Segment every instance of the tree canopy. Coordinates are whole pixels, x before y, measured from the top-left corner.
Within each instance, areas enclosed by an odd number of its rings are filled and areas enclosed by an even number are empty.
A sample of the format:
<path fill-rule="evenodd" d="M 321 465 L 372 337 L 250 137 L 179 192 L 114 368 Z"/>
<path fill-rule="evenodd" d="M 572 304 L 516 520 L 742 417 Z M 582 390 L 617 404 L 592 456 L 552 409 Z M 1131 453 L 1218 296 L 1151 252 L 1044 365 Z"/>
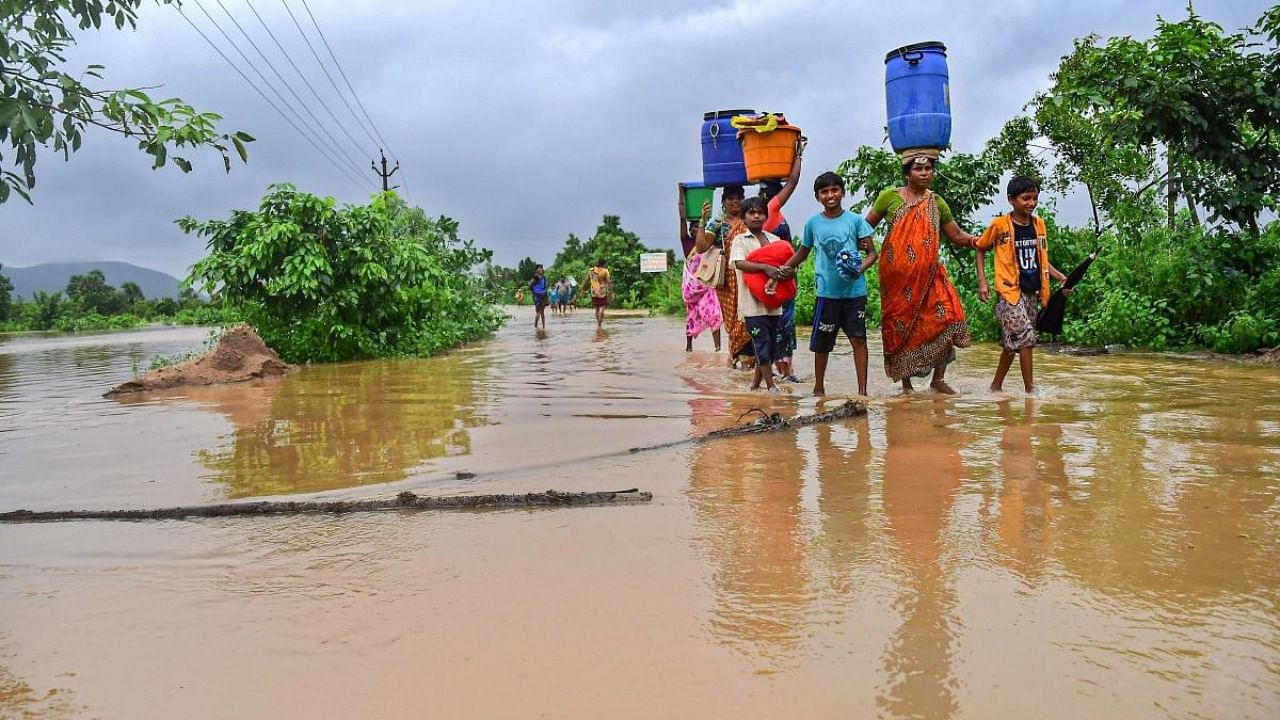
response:
<path fill-rule="evenodd" d="M 245 144 L 254 140 L 245 132 L 223 133 L 216 128 L 220 115 L 199 111 L 176 97 L 155 100 L 142 88 L 110 89 L 98 86 L 104 66 L 93 64 L 74 74 L 67 66 L 65 51 L 76 43 L 73 28 L 82 31 L 102 29 L 104 21 L 118 29 L 135 28 L 140 0 L 51 0 L 33 3 L 26 0 L 0 0 L 0 147 L 8 146 L 7 153 L 0 153 L 0 168 L 6 160 L 13 169 L 0 169 L 0 204 L 8 200 L 14 192 L 29 202 L 36 183 L 35 164 L 41 148 L 59 153 L 66 159 L 81 147 L 85 130 L 92 127 L 137 139 L 139 149 L 153 157 L 153 169 L 163 166 L 170 160 L 185 173 L 193 168 L 186 156 L 170 155 L 171 150 L 208 148 L 220 153 L 226 172 L 231 170 L 231 147 L 244 162 L 247 158 Z M 178 4 L 180 0 L 157 0 L 163 4 Z"/>
<path fill-rule="evenodd" d="M 493 309 L 472 268 L 488 260 L 491 253 L 459 240 L 457 222 L 445 217 L 429 219 L 421 209 L 408 207 L 393 193 L 378 193 L 368 205 L 338 206 L 334 198 L 321 198 L 282 184 L 272 186 L 256 211 L 234 211 L 228 220 L 198 221 L 189 217 L 177 221 L 184 231 L 208 238 L 209 255 L 194 265 L 189 281 L 238 311 L 280 355 L 291 362 L 328 361 L 374 357 L 428 355 L 489 334 L 501 324 L 501 315 Z"/>

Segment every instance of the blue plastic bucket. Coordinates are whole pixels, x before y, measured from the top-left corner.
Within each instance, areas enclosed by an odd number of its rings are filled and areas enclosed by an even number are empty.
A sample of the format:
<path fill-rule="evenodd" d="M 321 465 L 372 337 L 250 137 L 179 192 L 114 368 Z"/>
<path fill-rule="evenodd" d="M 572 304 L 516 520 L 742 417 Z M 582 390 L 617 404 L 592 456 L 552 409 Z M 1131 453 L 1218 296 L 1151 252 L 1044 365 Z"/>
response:
<path fill-rule="evenodd" d="M 893 50 L 886 55 L 886 78 L 885 82 L 888 132 L 891 145 L 896 152 L 914 148 L 946 148 L 950 145 L 951 123 L 949 92 L 949 79 L 945 46 L 940 42 L 933 41 L 913 44 Z"/>
<path fill-rule="evenodd" d="M 722 110 L 705 113 L 701 131 L 701 136 L 703 167 L 703 181 L 706 186 L 744 185 L 748 184 L 745 164 L 742 147 L 737 138 L 737 130 L 731 126 L 731 119 L 736 115 L 754 114 L 754 110 Z"/>

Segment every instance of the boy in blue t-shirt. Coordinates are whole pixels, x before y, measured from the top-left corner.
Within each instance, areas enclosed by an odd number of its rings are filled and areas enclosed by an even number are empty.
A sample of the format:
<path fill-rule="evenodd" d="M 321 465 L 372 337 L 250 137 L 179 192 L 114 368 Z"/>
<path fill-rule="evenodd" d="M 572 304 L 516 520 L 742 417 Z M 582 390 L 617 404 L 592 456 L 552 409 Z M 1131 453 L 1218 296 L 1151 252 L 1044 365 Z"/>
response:
<path fill-rule="evenodd" d="M 815 262 L 816 300 L 810 349 L 815 355 L 815 395 L 825 395 L 825 374 L 829 356 L 841 330 L 850 341 L 853 348 L 859 395 L 867 395 L 868 357 L 865 320 L 867 288 L 863 273 L 878 260 L 878 255 L 871 237 L 874 230 L 860 215 L 846 211 L 841 207 L 845 192 L 842 178 L 834 172 L 825 172 L 816 179 L 814 185 L 815 196 L 823 207 L 823 211 L 811 217 L 805 224 L 800 249 L 782 266 L 790 272 L 804 261 L 815 247 L 818 251 Z M 864 256 L 858 246 L 863 239 L 871 250 Z"/>

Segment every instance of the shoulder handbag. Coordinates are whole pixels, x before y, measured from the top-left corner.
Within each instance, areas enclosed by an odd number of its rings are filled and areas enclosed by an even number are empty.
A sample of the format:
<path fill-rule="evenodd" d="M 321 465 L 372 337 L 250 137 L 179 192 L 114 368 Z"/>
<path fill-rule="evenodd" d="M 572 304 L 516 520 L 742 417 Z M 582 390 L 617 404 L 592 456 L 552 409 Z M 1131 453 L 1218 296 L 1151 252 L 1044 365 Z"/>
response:
<path fill-rule="evenodd" d="M 712 287 L 723 287 L 725 272 L 727 265 L 727 258 L 719 247 L 713 245 L 703 253 L 701 262 L 694 275 L 697 279 Z"/>

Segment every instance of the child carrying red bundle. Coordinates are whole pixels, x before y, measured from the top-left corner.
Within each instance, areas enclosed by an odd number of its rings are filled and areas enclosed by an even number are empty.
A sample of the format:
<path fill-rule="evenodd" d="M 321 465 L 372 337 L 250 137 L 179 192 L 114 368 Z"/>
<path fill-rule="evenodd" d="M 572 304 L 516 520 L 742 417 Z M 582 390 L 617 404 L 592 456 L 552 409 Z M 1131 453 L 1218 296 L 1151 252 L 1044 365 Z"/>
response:
<path fill-rule="evenodd" d="M 776 280 L 758 272 L 750 272 L 745 275 L 744 280 L 751 295 L 770 309 L 782 307 L 787 301 L 795 298 L 797 291 L 797 280 L 793 277 L 782 280 Z M 775 240 L 752 251 L 746 257 L 747 261 L 776 267 L 780 267 L 792 257 L 793 251 L 790 243 L 770 234 Z"/>
<path fill-rule="evenodd" d="M 761 261 L 759 253 L 773 246 L 779 248 L 770 252 L 785 260 L 791 256 L 791 244 L 762 229 L 768 214 L 765 200 L 754 196 L 742 203 L 743 217 L 747 230 L 733 238 L 729 263 L 736 271 L 738 290 L 738 315 L 744 321 L 756 359 L 755 373 L 751 390 L 759 389 L 763 382 L 773 394 L 779 392 L 774 382 L 772 366 L 775 361 L 781 337 L 781 306 L 787 298 L 784 291 L 776 289 L 772 295 L 765 290 L 765 282 L 776 281 L 780 284 L 789 275 L 778 267 L 782 261 L 772 264 Z M 789 296 L 795 293 L 793 279 Z"/>

